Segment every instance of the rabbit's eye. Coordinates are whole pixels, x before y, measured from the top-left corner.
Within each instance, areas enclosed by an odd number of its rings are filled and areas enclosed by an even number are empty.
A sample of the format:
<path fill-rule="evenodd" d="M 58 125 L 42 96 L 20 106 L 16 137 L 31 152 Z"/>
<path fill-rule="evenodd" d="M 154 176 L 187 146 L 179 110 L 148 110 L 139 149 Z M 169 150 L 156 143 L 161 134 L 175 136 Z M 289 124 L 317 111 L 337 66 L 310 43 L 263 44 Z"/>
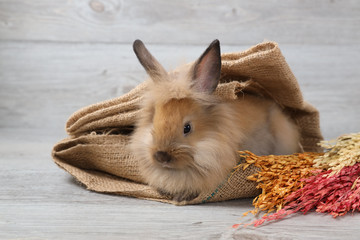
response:
<path fill-rule="evenodd" d="M 184 126 L 184 130 L 183 131 L 184 135 L 186 135 L 190 133 L 191 131 L 191 124 L 190 123 L 186 123 Z"/>

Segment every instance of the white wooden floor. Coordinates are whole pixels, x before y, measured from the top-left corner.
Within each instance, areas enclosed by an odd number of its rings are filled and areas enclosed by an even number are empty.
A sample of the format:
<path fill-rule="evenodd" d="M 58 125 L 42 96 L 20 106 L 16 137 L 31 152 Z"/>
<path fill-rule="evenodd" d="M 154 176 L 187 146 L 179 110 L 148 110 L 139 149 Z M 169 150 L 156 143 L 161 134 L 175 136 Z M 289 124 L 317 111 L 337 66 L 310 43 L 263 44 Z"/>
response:
<path fill-rule="evenodd" d="M 214 38 L 220 38 L 223 52 L 243 50 L 266 39 L 277 41 L 290 66 L 297 77 L 306 99 L 320 110 L 322 132 L 325 138 L 330 139 L 345 133 L 360 132 L 360 45 L 360 3 L 356 1 L 323 0 L 315 1 L 247 1 L 194 0 L 180 1 L 148 1 L 92 0 L 86 1 L 14 0 L 10 1 L 0 0 L 0 239 L 260 239 L 360 239 L 360 212 L 336 219 L 322 214 L 297 215 L 259 228 L 231 229 L 232 224 L 254 220 L 252 216 L 242 218 L 242 212 L 252 209 L 251 198 L 220 203 L 181 207 L 155 202 L 89 192 L 75 182 L 71 176 L 60 169 L 53 163 L 50 154 L 53 145 L 66 136 L 64 129 L 65 122 L 71 113 L 84 106 L 121 95 L 144 80 L 145 74 L 132 51 L 132 41 L 139 38 L 145 41 L 153 54 L 169 69 L 198 57 Z"/>

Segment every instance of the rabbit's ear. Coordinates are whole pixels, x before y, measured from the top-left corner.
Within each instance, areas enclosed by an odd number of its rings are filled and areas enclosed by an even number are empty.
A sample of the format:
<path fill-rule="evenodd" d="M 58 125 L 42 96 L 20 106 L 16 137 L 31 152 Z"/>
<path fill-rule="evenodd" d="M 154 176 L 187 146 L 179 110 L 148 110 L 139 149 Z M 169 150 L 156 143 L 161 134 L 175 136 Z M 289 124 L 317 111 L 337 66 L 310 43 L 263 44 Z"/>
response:
<path fill-rule="evenodd" d="M 147 49 L 141 40 L 135 40 L 133 44 L 133 49 L 139 61 L 142 65 L 148 74 L 155 82 L 163 79 L 166 78 L 167 74 L 166 70 L 162 67 L 162 66 L 151 54 Z"/>
<path fill-rule="evenodd" d="M 221 60 L 220 45 L 219 40 L 214 40 L 200 57 L 195 63 L 192 72 L 193 87 L 198 91 L 202 92 L 211 93 L 215 90 L 218 84 L 220 78 L 221 66 Z"/>

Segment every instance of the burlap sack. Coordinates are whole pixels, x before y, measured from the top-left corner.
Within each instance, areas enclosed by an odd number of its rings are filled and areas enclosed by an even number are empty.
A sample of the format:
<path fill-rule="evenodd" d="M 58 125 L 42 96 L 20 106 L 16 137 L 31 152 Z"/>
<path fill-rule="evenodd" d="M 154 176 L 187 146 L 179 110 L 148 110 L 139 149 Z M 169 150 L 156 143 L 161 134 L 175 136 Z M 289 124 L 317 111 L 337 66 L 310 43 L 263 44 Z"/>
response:
<path fill-rule="evenodd" d="M 146 88 L 146 81 L 128 93 L 120 97 L 92 105 L 79 110 L 70 117 L 66 125 L 69 138 L 65 139 L 54 146 L 52 154 L 55 163 L 67 171 L 92 191 L 111 193 L 178 204 L 160 195 L 152 188 L 144 184 L 138 169 L 138 162 L 131 154 L 128 148 L 129 137 L 139 112 L 138 105 L 141 101 L 143 92 Z M 245 94 L 256 94 L 271 98 L 284 108 L 287 113 L 293 118 L 300 128 L 301 136 L 301 143 L 305 151 L 317 151 L 321 150 L 316 144 L 323 139 L 320 131 L 318 111 L 308 103 L 304 101 L 297 81 L 283 57 L 277 44 L 273 42 L 265 42 L 255 46 L 244 52 L 222 54 L 222 66 L 221 81 L 215 93 L 225 99 L 235 99 Z M 258 194 L 255 183 L 245 179 L 258 169 L 251 167 L 243 171 L 237 171 L 229 176 L 224 182 L 211 192 L 202 194 L 194 200 L 183 204 L 193 204 L 226 200 L 247 197 L 252 197 Z"/>

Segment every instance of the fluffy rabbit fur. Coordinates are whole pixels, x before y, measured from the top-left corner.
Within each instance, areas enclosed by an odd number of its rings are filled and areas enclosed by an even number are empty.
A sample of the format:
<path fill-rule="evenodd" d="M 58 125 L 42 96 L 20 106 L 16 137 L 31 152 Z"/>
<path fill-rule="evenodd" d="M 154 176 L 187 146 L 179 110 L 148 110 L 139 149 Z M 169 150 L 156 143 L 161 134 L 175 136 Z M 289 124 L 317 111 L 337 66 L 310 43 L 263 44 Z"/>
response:
<path fill-rule="evenodd" d="M 191 66 L 186 67 L 177 73 L 168 73 L 149 52 L 140 40 L 136 40 L 133 46 L 138 59 L 147 72 L 151 79 L 143 101 L 141 114 L 131 140 L 131 147 L 134 155 L 140 162 L 140 170 L 146 182 L 161 193 L 170 196 L 176 201 L 192 200 L 201 192 L 215 189 L 226 177 L 238 161 L 237 150 L 249 150 L 258 155 L 281 154 L 289 154 L 300 151 L 299 134 L 296 126 L 282 111 L 279 106 L 272 101 L 260 97 L 248 95 L 233 101 L 220 101 L 213 93 L 219 82 L 221 66 L 220 45 L 218 40 L 213 41 L 197 61 Z"/>

